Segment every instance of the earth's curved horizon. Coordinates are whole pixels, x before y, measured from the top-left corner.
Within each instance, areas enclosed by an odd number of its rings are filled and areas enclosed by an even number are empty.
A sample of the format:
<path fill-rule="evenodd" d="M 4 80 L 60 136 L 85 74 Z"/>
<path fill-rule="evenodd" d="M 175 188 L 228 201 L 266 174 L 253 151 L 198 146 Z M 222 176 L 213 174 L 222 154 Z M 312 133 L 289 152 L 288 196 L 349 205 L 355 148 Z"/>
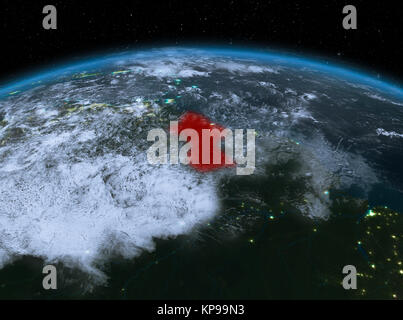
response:
<path fill-rule="evenodd" d="M 247 58 L 256 58 L 264 60 L 279 58 L 298 64 L 305 63 L 315 64 L 317 67 L 327 69 L 328 72 L 336 71 L 342 74 L 352 76 L 371 83 L 376 86 L 380 86 L 385 89 L 389 89 L 391 94 L 400 96 L 403 95 L 403 83 L 397 83 L 396 79 L 392 80 L 387 78 L 381 80 L 369 74 L 369 68 L 361 65 L 354 65 L 350 63 L 344 63 L 342 60 L 328 57 L 311 54 L 307 55 L 293 52 L 291 50 L 279 48 L 269 48 L 261 49 L 257 46 L 250 47 L 225 46 L 219 45 L 211 47 L 207 45 L 197 46 L 188 45 L 184 46 L 151 46 L 144 48 L 135 48 L 118 52 L 108 52 L 104 50 L 100 50 L 95 54 L 84 54 L 78 57 L 74 57 L 75 63 L 68 63 L 69 59 L 64 59 L 54 63 L 53 68 L 45 64 L 40 68 L 36 68 L 26 73 L 21 72 L 17 74 L 10 85 L 6 79 L 0 84 L 0 97 L 5 94 L 27 83 L 50 77 L 63 71 L 74 70 L 78 70 L 93 65 L 105 63 L 107 61 L 130 56 L 134 54 L 148 54 L 157 53 L 163 51 L 170 51 L 179 53 L 184 50 L 202 50 L 205 52 L 216 53 L 224 55 L 229 55 Z M 52 69 L 54 71 L 43 71 Z"/>

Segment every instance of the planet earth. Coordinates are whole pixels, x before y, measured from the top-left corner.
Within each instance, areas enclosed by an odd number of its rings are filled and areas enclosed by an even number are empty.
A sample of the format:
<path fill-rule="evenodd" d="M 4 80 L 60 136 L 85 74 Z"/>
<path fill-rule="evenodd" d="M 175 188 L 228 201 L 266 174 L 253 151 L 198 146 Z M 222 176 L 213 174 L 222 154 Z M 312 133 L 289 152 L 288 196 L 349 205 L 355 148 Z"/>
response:
<path fill-rule="evenodd" d="M 348 66 L 294 55 L 255 49 L 201 48 L 174 47 L 132 51 L 94 58 L 25 76 L 0 87 L 0 298 L 16 298 L 185 299 L 295 299 L 401 299 L 403 295 L 402 235 L 403 225 L 403 88 Z M 185 164 L 150 164 L 147 160 L 147 133 L 154 128 L 166 129 L 188 111 L 199 113 L 221 126 L 232 129 L 255 129 L 256 168 L 252 175 L 236 175 L 235 168 L 223 168 L 203 173 Z M 58 273 L 58 290 L 44 290 L 42 268 L 48 264 L 56 265 Z M 345 290 L 342 285 L 345 265 L 353 265 L 357 271 L 357 289 Z"/>

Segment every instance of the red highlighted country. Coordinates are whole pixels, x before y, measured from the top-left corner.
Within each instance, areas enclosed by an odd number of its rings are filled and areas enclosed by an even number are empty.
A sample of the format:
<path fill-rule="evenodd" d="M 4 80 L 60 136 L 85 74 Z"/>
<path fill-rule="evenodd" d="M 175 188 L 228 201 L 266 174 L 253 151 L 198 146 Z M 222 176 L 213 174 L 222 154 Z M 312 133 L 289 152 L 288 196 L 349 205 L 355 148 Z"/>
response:
<path fill-rule="evenodd" d="M 181 116 L 178 122 L 178 132 L 171 132 L 171 134 L 175 134 L 179 135 L 183 130 L 187 129 L 191 129 L 195 130 L 198 134 L 199 140 L 198 146 L 199 152 L 199 163 L 193 163 L 191 159 L 189 165 L 195 169 L 201 172 L 207 172 L 227 167 L 234 167 L 236 163 L 226 163 L 226 155 L 219 146 L 213 144 L 213 139 L 211 136 L 209 146 L 203 146 L 202 136 L 204 128 L 210 130 L 217 129 L 222 133 L 226 128 L 213 122 L 205 116 L 196 112 L 188 111 Z M 209 153 L 210 157 L 209 163 L 203 163 L 202 158 L 203 153 Z M 217 164 L 218 163 L 213 163 L 214 156 L 215 154 L 217 158 L 217 153 L 221 161 Z M 187 142 L 191 141 L 189 136 Z M 190 150 L 187 155 L 190 157 Z M 232 160 L 232 155 L 228 157 Z"/>

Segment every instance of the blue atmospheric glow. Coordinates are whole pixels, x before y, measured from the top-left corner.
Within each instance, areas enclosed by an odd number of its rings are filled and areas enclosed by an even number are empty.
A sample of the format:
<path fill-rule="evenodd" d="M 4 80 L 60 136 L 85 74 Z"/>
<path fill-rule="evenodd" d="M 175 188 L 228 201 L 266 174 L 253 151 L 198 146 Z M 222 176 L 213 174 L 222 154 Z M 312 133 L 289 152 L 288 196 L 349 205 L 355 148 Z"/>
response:
<path fill-rule="evenodd" d="M 403 100 L 403 89 L 401 85 L 379 80 L 368 74 L 362 71 L 348 69 L 348 66 L 342 66 L 335 63 L 327 64 L 329 63 L 301 56 L 294 56 L 277 52 L 268 52 L 252 49 L 228 48 L 220 47 L 216 48 L 206 47 L 175 47 L 171 48 L 161 48 L 137 51 L 124 52 L 119 54 L 98 56 L 97 57 L 88 59 L 80 63 L 60 65 L 52 70 L 49 69 L 22 77 L 16 81 L 0 86 L 0 97 L 8 96 L 12 92 L 23 89 L 27 86 L 39 81 L 45 81 L 75 72 L 89 71 L 87 70 L 105 66 L 109 63 L 114 63 L 120 60 L 138 57 L 149 57 L 155 55 L 167 54 L 176 56 L 187 55 L 193 52 L 198 55 L 228 57 L 246 59 L 250 59 L 298 67 L 304 67 L 343 79 L 370 86 Z"/>

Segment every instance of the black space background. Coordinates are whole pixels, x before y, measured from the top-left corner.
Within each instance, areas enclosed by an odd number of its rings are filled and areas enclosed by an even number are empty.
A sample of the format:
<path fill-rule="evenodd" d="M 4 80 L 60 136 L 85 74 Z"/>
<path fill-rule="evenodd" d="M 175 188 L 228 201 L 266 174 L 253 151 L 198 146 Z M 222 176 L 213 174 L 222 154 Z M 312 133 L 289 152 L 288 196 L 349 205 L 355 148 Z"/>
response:
<path fill-rule="evenodd" d="M 288 51 L 313 55 L 344 61 L 365 69 L 378 77 L 401 81 L 403 77 L 402 58 L 403 29 L 401 1 L 295 1 L 283 0 L 273 1 L 263 0 L 235 1 L 213 0 L 195 1 L 116 0 L 110 1 L 66 0 L 62 1 L 50 0 L 2 0 L 0 10 L 1 45 L 0 74 L 1 83 L 5 84 L 20 73 L 45 66 L 54 66 L 61 61 L 69 59 L 75 60 L 83 56 L 107 50 L 118 51 L 131 47 L 170 45 L 191 45 L 215 43 L 224 45 L 245 46 L 250 45 L 263 48 L 283 48 Z M 358 30 L 343 30 L 342 25 L 342 7 L 347 4 L 356 5 L 358 16 Z M 58 30 L 43 30 L 42 25 L 42 8 L 48 4 L 56 5 L 58 15 Z"/>

